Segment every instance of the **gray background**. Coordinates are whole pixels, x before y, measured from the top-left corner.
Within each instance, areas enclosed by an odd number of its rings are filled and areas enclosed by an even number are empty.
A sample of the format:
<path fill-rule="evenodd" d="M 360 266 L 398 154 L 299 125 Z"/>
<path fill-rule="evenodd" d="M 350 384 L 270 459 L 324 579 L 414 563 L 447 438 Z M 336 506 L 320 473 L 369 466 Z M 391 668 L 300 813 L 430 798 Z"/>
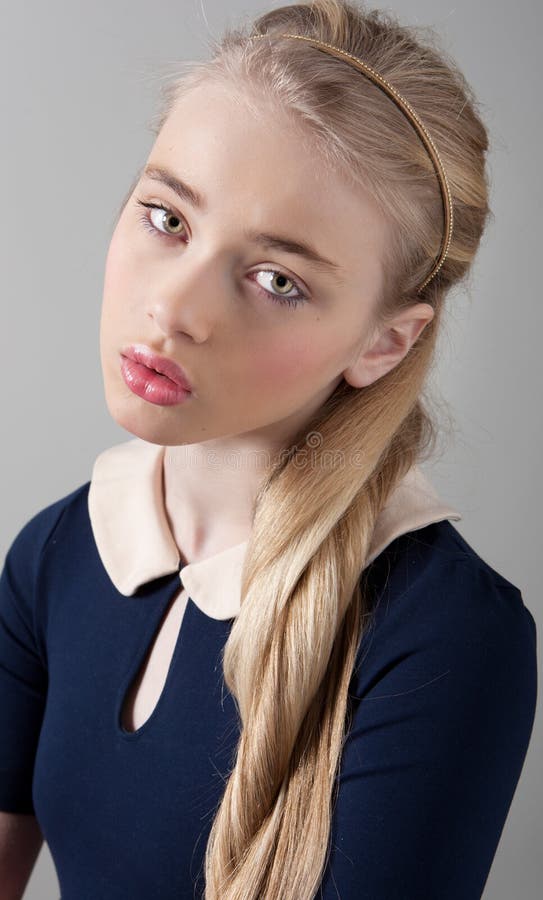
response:
<path fill-rule="evenodd" d="M 115 213 L 138 167 L 146 158 L 154 139 L 147 125 L 155 109 L 160 73 L 176 59 L 204 57 L 208 32 L 218 36 L 226 23 L 281 4 L 272 2 L 165 2 L 59 0 L 3 3 L 1 49 L 3 199 L 1 216 L 3 289 L 2 307 L 3 437 L 1 549 L 4 554 L 16 533 L 35 512 L 89 480 L 93 461 L 101 449 L 132 437 L 111 420 L 104 401 L 99 357 L 98 332 L 104 263 Z M 541 453 L 540 347 L 543 322 L 538 267 L 541 251 L 542 180 L 536 163 L 541 147 L 541 5 L 524 0 L 511 5 L 461 0 L 452 6 L 442 0 L 397 0 L 391 7 L 405 23 L 433 25 L 475 89 L 490 135 L 493 220 L 483 240 L 469 290 L 451 296 L 435 385 L 438 407 L 452 416 L 441 456 L 426 470 L 440 492 L 464 514 L 456 527 L 485 559 L 520 588 L 542 634 L 540 559 Z M 525 765 L 484 894 L 485 900 L 537 900 L 543 876 L 541 857 L 543 807 L 538 763 L 542 752 L 542 723 L 538 712 Z M 26 893 L 27 900 L 57 900 L 59 892 L 53 862 L 44 843 Z"/>

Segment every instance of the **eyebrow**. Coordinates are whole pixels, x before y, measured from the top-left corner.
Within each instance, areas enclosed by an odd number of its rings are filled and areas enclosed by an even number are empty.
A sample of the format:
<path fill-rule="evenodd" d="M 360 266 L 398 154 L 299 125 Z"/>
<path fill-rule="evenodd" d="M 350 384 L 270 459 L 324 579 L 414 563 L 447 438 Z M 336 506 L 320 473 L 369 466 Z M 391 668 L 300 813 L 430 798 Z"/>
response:
<path fill-rule="evenodd" d="M 307 242 L 274 233 L 265 232 L 253 229 L 245 229 L 244 234 L 247 239 L 264 247 L 299 256 L 305 259 L 317 269 L 334 274 L 338 279 L 342 269 L 338 264 L 322 255 L 312 246 Z M 201 193 L 166 168 L 148 164 L 144 169 L 142 175 L 164 184 L 174 191 L 183 201 L 187 202 L 197 209 L 207 211 L 207 201 Z"/>

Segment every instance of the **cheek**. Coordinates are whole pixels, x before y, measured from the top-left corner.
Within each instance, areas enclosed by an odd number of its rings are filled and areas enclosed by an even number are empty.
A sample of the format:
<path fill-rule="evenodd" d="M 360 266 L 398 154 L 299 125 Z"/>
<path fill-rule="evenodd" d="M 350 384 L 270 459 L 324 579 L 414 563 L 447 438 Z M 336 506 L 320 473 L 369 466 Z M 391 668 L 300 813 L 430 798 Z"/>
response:
<path fill-rule="evenodd" d="M 126 281 L 129 276 L 130 270 L 129 262 L 123 248 L 126 242 L 123 241 L 118 227 L 111 238 L 106 258 L 104 277 L 104 301 L 109 304 L 116 296 L 120 296 L 123 285 L 126 287 Z"/>
<path fill-rule="evenodd" d="M 117 228 L 111 238 L 105 262 L 100 321 L 100 345 L 103 365 L 107 369 L 109 356 L 112 350 L 116 350 L 119 342 L 125 335 L 127 328 L 127 307 L 126 298 L 132 296 L 131 281 L 133 277 L 123 248 L 125 245 Z"/>
<path fill-rule="evenodd" d="M 246 369 L 247 377 L 253 386 L 273 390 L 295 386 L 303 390 L 304 386 L 311 387 L 318 387 L 326 383 L 330 368 L 329 350 L 330 346 L 328 340 L 322 347 L 319 343 L 319 335 L 305 328 L 299 334 L 294 328 L 288 333 L 252 344 L 246 358 Z"/>

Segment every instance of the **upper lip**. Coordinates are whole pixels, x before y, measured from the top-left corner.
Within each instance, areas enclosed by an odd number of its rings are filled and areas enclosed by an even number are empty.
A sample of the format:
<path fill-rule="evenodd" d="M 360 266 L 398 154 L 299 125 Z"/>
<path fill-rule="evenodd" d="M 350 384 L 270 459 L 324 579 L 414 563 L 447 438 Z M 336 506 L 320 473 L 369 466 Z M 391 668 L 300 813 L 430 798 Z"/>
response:
<path fill-rule="evenodd" d="M 157 354 L 144 344 L 133 344 L 122 350 L 121 355 L 125 356 L 154 370 L 170 378 L 172 381 L 188 391 L 192 391 L 191 383 L 182 368 L 172 360 Z"/>

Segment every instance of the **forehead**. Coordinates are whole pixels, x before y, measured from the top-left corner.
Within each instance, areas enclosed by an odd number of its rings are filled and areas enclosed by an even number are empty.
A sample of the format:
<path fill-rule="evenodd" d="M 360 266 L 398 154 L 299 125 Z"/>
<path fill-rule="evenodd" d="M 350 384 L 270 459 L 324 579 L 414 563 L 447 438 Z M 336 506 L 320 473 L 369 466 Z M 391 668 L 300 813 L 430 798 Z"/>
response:
<path fill-rule="evenodd" d="M 269 100 L 245 97 L 226 85 L 213 83 L 200 84 L 178 98 L 155 141 L 148 162 L 168 169 L 195 188 L 205 200 L 203 217 L 229 222 L 230 227 L 281 232 L 307 239 L 327 257 L 337 262 L 350 282 L 361 284 L 366 276 L 374 285 L 380 269 L 383 247 L 387 237 L 387 227 L 379 207 L 367 191 L 349 182 L 339 173 L 334 172 L 312 148 L 310 136 L 292 116 Z"/>

